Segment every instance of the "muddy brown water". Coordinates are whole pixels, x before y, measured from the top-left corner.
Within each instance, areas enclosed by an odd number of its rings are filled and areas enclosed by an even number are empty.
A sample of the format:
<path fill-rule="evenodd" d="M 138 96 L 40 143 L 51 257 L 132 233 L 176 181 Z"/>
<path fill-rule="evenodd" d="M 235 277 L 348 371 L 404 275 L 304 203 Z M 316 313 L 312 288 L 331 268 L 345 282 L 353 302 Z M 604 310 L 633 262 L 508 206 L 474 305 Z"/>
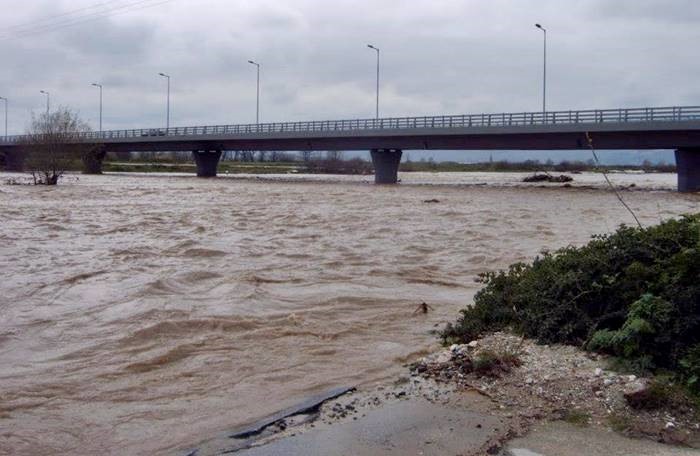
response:
<path fill-rule="evenodd" d="M 190 177 L 126 176 L 70 177 L 58 188 L 0 185 L 0 454 L 175 454 L 216 434 L 290 406 L 305 397 L 331 387 L 349 385 L 367 387 L 405 372 L 403 365 L 438 347 L 432 331 L 452 318 L 478 291 L 477 274 L 530 258 L 541 250 L 586 242 L 592 234 L 613 231 L 619 223 L 633 221 L 606 190 L 494 186 L 464 186 L 458 175 L 403 176 L 405 185 L 390 187 L 367 186 L 365 178 L 318 182 L 285 182 L 232 179 L 200 180 Z M 661 190 L 625 192 L 625 197 L 646 225 L 700 208 L 700 197 Z M 413 315 L 421 301 L 436 310 L 426 315 Z M 668 188 L 673 184 L 668 175 L 647 187 Z"/>

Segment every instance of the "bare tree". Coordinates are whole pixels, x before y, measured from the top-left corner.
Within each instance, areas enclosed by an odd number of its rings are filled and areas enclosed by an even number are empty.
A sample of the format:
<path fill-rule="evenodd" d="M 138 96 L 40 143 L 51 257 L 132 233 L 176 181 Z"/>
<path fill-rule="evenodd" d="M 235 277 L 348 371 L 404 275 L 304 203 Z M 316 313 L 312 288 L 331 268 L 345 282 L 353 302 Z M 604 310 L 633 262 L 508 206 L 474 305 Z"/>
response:
<path fill-rule="evenodd" d="M 95 150 L 95 145 L 81 142 L 78 137 L 79 133 L 85 132 L 90 130 L 89 126 L 78 117 L 77 113 L 65 107 L 61 107 L 56 111 L 49 113 L 44 113 L 38 116 L 33 115 L 30 128 L 22 143 L 22 149 L 25 156 L 25 168 L 32 176 L 35 185 L 56 185 L 59 179 L 68 169 L 75 168 L 80 159 Z"/>

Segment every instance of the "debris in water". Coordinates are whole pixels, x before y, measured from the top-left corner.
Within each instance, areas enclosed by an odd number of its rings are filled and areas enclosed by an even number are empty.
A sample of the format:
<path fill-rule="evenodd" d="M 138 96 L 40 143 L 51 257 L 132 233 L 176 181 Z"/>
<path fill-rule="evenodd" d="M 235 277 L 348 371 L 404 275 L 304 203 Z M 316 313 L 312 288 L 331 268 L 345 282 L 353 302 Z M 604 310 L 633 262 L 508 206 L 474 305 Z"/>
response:
<path fill-rule="evenodd" d="M 427 314 L 430 310 L 434 310 L 434 308 L 426 303 L 424 302 L 417 307 L 413 313 L 414 315 L 419 314 Z"/>
<path fill-rule="evenodd" d="M 537 174 L 537 173 L 531 176 L 527 176 L 522 181 L 527 183 L 538 182 L 563 183 L 574 181 L 572 177 L 564 175 L 555 176 L 548 174 Z"/>

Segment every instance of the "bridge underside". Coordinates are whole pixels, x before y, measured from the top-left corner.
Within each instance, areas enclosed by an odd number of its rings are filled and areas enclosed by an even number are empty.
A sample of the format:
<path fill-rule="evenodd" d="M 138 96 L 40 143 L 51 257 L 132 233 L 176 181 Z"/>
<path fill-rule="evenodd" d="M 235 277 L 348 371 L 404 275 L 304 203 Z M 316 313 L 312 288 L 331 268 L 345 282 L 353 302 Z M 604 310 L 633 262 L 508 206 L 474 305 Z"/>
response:
<path fill-rule="evenodd" d="M 147 138 L 118 142 L 104 142 L 108 151 L 116 152 L 141 151 L 245 150 L 262 151 L 295 151 L 354 150 L 363 151 L 376 149 L 387 150 L 573 150 L 589 148 L 585 132 L 558 132 L 483 134 L 460 134 L 448 133 L 417 135 L 397 131 L 392 133 L 352 135 L 329 137 L 293 137 L 271 134 L 267 138 L 238 136 L 234 139 L 213 135 L 195 140 L 187 137 L 177 138 Z M 700 130 L 637 130 L 633 131 L 593 131 L 590 133 L 595 149 L 624 150 L 676 149 L 700 147 Z"/>

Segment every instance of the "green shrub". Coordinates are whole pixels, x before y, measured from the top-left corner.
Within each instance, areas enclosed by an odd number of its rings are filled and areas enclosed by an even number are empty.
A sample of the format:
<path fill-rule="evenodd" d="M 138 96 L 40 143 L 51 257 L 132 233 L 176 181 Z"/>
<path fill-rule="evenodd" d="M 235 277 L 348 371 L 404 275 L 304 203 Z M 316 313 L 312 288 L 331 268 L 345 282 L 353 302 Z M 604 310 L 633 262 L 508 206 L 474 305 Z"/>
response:
<path fill-rule="evenodd" d="M 546 252 L 529 264 L 515 263 L 506 271 L 484 274 L 480 279 L 486 286 L 475 295 L 474 305 L 462 310 L 457 322 L 447 326 L 441 334 L 444 342 L 469 342 L 486 332 L 508 328 L 518 333 L 545 343 L 563 343 L 584 346 L 588 349 L 610 353 L 633 361 L 637 366 L 648 369 L 663 368 L 679 372 L 682 358 L 688 382 L 697 383 L 700 351 L 691 353 L 690 348 L 700 344 L 700 213 L 643 229 L 622 226 L 613 234 L 596 236 L 585 246 L 564 248 L 552 253 Z"/>
<path fill-rule="evenodd" d="M 643 371 L 653 369 L 655 365 L 654 353 L 660 353 L 670 345 L 669 334 L 673 333 L 674 316 L 674 307 L 668 302 L 650 294 L 646 294 L 631 305 L 625 322 L 619 330 L 602 329 L 594 333 L 586 347 L 590 350 L 613 354 L 629 361 L 639 370 Z"/>
<path fill-rule="evenodd" d="M 688 350 L 683 358 L 679 362 L 681 370 L 682 378 L 687 387 L 697 394 L 700 394 L 700 344 L 696 344 Z"/>

